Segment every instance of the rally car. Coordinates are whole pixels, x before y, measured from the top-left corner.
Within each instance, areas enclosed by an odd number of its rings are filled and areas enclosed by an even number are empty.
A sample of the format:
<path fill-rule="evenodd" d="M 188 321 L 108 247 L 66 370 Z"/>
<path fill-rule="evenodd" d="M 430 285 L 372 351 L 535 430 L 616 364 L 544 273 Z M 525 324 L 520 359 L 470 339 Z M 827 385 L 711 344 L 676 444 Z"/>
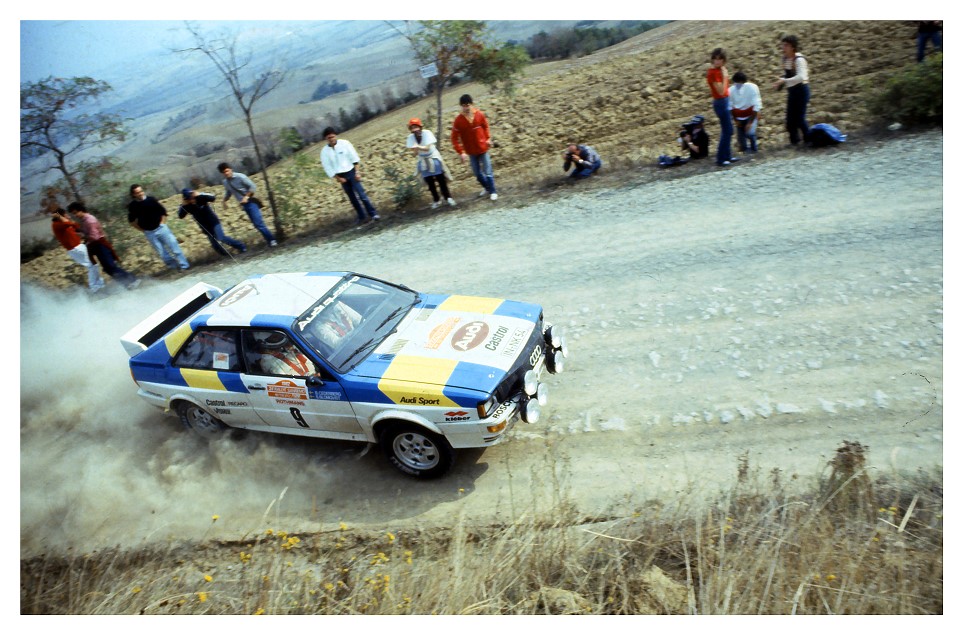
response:
<path fill-rule="evenodd" d="M 148 402 L 179 417 L 185 426 L 207 436 L 216 436 L 231 428 L 380 444 L 390 462 L 402 472 L 421 479 L 441 476 L 453 466 L 456 448 L 484 448 L 502 441 L 518 420 L 534 424 L 547 400 L 547 386 L 540 381 L 544 372 L 562 373 L 568 350 L 561 329 L 544 323 L 540 305 L 496 298 L 418 293 L 404 286 L 349 272 L 267 274 L 251 277 L 225 291 L 204 283 L 195 284 L 121 337 L 138 394 Z"/>

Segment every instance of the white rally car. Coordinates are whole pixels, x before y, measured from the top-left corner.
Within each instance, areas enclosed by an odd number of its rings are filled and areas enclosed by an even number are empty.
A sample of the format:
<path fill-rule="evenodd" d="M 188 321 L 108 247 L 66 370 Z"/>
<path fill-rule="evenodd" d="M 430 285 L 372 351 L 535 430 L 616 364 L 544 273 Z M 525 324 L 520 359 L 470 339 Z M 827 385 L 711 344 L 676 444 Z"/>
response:
<path fill-rule="evenodd" d="M 412 477 L 433 478 L 448 472 L 454 461 L 454 449 L 488 447 L 502 440 L 519 419 L 534 424 L 547 400 L 547 387 L 540 381 L 544 371 L 561 373 L 568 350 L 559 328 L 544 324 L 540 305 L 485 297 L 421 294 L 408 288 L 355 273 L 276 273 L 252 277 L 225 291 L 199 282 L 140 323 L 121 338 L 139 395 L 152 404 L 177 414 L 186 426 L 209 437 L 233 428 L 380 444 L 391 463 Z"/>

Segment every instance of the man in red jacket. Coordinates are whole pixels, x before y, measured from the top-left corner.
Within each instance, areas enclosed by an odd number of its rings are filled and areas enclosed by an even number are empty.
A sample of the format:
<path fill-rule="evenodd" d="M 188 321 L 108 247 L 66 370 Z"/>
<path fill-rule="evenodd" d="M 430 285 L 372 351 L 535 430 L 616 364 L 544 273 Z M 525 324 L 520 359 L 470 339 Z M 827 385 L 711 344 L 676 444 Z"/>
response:
<path fill-rule="evenodd" d="M 90 292 L 98 292 L 105 284 L 97 265 L 93 263 L 89 257 L 87 248 L 78 235 L 79 224 L 69 219 L 66 213 L 59 205 L 55 197 L 48 197 L 44 203 L 52 218 L 52 230 L 54 235 L 67 252 L 68 256 L 76 263 L 86 268 Z"/>
<path fill-rule="evenodd" d="M 490 157 L 488 152 L 491 146 L 491 138 L 488 121 L 484 114 L 473 105 L 473 101 L 470 95 L 466 94 L 460 97 L 461 112 L 453 122 L 451 138 L 455 150 L 459 155 L 463 164 L 470 159 L 472 170 L 477 180 L 485 188 L 478 196 L 490 196 L 491 201 L 497 200 L 498 196 L 496 191 Z"/>

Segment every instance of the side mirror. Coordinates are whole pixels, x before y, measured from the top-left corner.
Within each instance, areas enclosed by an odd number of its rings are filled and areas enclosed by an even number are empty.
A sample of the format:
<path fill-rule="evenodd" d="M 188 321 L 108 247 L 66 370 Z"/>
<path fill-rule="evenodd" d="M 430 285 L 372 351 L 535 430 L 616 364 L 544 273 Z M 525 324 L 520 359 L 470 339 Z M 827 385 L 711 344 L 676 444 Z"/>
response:
<path fill-rule="evenodd" d="M 308 387 L 317 388 L 324 386 L 324 381 L 319 377 L 315 376 L 311 376 L 306 379 L 306 384 Z"/>

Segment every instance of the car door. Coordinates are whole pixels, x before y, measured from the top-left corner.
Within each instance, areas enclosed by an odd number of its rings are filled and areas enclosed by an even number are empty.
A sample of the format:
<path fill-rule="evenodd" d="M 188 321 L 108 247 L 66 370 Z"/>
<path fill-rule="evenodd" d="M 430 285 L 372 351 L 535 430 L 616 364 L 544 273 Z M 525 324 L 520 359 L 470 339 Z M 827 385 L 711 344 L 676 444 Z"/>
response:
<path fill-rule="evenodd" d="M 310 357 L 286 332 L 272 329 L 245 329 L 241 337 L 247 371 L 240 378 L 250 393 L 250 401 L 255 411 L 265 424 L 273 427 L 293 429 L 288 432 L 354 440 L 364 440 L 365 436 L 341 385 Z M 264 343 L 281 338 L 286 342 L 272 351 L 264 347 Z M 277 353 L 283 347 L 284 354 Z"/>
<path fill-rule="evenodd" d="M 212 414 L 229 425 L 241 426 L 261 422 L 254 410 L 241 379 L 244 366 L 239 347 L 239 332 L 234 329 L 227 329 L 202 327 L 197 330 L 179 350 L 172 363 L 181 375 L 185 385 L 183 389 Z"/>

